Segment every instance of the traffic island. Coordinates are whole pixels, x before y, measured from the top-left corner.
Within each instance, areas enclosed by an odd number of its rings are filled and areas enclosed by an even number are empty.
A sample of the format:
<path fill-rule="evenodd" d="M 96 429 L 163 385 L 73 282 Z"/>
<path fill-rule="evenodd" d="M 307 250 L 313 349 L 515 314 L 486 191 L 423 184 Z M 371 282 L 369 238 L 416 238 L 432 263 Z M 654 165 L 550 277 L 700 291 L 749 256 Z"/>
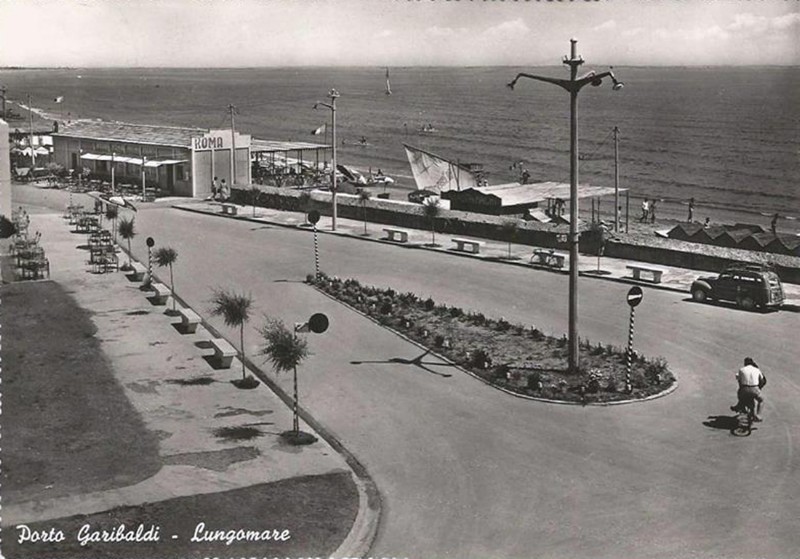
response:
<path fill-rule="evenodd" d="M 326 294 L 426 348 L 435 352 L 488 383 L 509 392 L 531 398 L 584 404 L 617 402 L 645 399 L 665 392 L 674 387 L 675 379 L 663 358 L 649 358 L 632 351 L 629 372 L 627 349 L 611 345 L 580 340 L 580 368 L 576 373 L 568 369 L 568 347 L 566 335 L 559 338 L 547 335 L 534 326 L 511 323 L 502 318 L 496 319 L 474 312 L 438 304 L 430 298 L 424 299 L 412 293 L 399 293 L 394 290 L 361 285 L 356 279 L 342 279 L 321 274 L 316 278 L 310 274 L 305 281 Z"/>

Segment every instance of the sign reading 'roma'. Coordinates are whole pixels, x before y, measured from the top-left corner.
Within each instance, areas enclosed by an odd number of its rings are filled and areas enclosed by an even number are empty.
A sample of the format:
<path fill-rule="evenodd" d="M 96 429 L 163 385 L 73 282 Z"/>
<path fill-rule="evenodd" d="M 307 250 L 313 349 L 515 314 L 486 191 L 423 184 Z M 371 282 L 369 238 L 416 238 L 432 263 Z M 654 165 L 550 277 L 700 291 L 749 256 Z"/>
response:
<path fill-rule="evenodd" d="M 220 136 L 209 136 L 205 137 L 199 137 L 193 138 L 193 150 L 200 150 L 223 149 L 225 146 L 224 138 Z"/>

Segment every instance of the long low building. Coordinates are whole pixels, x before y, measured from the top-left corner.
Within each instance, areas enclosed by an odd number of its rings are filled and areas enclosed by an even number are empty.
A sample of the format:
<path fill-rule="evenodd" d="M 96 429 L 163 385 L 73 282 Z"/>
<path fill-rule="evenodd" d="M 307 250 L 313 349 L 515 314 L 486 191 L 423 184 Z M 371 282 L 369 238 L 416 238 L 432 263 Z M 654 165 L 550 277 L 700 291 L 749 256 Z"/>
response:
<path fill-rule="evenodd" d="M 304 152 L 312 152 L 310 159 L 320 160 L 332 146 L 302 142 L 285 142 L 262 140 L 228 129 L 210 129 L 146 125 L 103 121 L 77 121 L 64 126 L 53 134 L 53 161 L 75 171 L 87 168 L 94 177 L 153 190 L 162 196 L 207 197 L 211 192 L 212 179 L 216 177 L 230 185 L 246 186 L 252 183 L 252 160 L 267 157 L 274 160 L 277 153 L 287 161 L 292 153 L 292 161 L 303 161 Z"/>

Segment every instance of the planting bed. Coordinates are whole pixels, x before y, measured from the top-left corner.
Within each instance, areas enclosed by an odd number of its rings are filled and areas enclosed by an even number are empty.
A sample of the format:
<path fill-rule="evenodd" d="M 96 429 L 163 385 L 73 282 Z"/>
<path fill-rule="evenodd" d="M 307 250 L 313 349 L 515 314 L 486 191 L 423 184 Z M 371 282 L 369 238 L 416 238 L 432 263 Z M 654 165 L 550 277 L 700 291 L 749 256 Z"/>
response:
<path fill-rule="evenodd" d="M 675 379 L 663 359 L 649 359 L 637 354 L 633 355 L 630 388 L 626 383 L 627 356 L 625 350 L 614 346 L 594 344 L 581 339 L 580 356 L 581 370 L 575 374 L 568 371 L 568 351 L 566 337 L 556 338 L 546 335 L 534 327 L 512 324 L 502 319 L 487 318 L 481 313 L 466 313 L 460 308 L 438 305 L 431 299 L 421 299 L 412 293 L 398 293 L 393 290 L 360 285 L 357 280 L 331 277 L 322 274 L 317 278 L 308 275 L 307 282 L 333 297 L 440 354 L 492 384 L 510 391 L 538 398 L 588 403 L 641 399 L 664 391 L 674 383 Z"/>

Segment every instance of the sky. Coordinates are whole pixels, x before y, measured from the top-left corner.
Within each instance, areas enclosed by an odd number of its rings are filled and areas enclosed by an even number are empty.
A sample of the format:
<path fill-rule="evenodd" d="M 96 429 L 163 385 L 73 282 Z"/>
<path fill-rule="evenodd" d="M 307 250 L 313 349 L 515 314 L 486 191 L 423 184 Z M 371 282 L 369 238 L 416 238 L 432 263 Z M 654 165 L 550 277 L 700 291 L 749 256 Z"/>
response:
<path fill-rule="evenodd" d="M 633 65 L 800 65 L 800 0 L 369 0 L 0 0 L 0 66 L 45 67 L 190 67 L 323 66 L 414 66 L 557 65 L 569 51 L 569 38 L 577 38 L 579 55 L 594 64 Z"/>

